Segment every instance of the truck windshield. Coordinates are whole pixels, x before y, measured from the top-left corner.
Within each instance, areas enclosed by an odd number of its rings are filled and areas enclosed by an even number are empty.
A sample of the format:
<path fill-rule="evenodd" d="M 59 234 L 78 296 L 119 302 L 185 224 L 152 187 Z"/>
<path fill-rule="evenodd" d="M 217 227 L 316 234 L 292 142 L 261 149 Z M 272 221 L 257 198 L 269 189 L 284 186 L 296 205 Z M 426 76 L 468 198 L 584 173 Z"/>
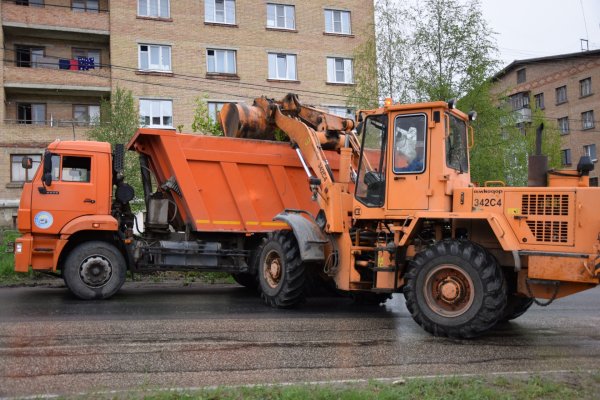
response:
<path fill-rule="evenodd" d="M 374 115 L 369 117 L 365 120 L 363 132 L 362 149 L 357 179 L 355 197 L 362 203 L 370 207 L 379 207 L 383 206 L 385 198 L 385 155 L 388 119 L 387 115 Z"/>
<path fill-rule="evenodd" d="M 446 114 L 447 118 L 449 118 L 449 128 L 450 132 L 447 133 L 446 146 L 446 158 L 447 166 L 461 172 L 468 172 L 467 131 L 466 123 L 459 118 L 451 114 Z"/>

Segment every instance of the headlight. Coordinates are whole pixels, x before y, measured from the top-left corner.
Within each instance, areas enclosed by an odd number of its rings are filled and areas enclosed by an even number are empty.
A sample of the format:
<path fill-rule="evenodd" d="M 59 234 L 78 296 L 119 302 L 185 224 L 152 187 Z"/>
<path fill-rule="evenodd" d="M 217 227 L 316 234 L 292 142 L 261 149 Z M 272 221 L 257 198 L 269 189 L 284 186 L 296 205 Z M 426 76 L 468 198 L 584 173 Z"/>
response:
<path fill-rule="evenodd" d="M 22 253 L 22 247 L 23 247 L 22 243 L 16 243 L 15 246 L 15 253 Z"/>

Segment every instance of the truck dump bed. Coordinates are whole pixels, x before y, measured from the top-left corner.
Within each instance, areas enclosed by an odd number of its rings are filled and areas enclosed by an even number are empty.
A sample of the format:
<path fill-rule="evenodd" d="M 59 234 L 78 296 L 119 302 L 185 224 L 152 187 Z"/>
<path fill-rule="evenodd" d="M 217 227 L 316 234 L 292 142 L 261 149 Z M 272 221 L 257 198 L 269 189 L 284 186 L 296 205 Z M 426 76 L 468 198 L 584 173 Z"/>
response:
<path fill-rule="evenodd" d="M 152 172 L 161 185 L 172 177 L 176 180 L 181 196 L 173 194 L 180 216 L 197 231 L 246 232 L 263 232 L 287 227 L 285 223 L 272 220 L 275 215 L 287 208 L 306 210 L 314 214 L 318 211 L 316 203 L 312 201 L 307 176 L 295 152 L 288 143 L 200 135 L 182 134 L 171 131 L 141 128 L 127 145 L 129 149 L 147 155 Z M 327 156 L 334 173 L 338 170 L 339 155 L 334 152 L 327 152 Z"/>

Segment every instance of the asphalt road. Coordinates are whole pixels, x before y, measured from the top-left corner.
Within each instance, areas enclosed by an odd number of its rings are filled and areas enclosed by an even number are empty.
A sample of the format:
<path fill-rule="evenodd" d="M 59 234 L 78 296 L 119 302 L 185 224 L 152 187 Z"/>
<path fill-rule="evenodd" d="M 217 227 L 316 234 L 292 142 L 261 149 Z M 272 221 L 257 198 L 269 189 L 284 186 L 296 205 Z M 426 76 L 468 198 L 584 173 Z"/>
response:
<path fill-rule="evenodd" d="M 531 371 L 550 371 L 600 368 L 600 288 L 559 300 L 546 309 L 535 306 L 522 317 L 511 323 L 501 325 L 483 337 L 468 341 L 435 338 L 420 329 L 411 319 L 401 295 L 397 295 L 384 307 L 357 307 L 348 299 L 331 297 L 313 298 L 299 310 L 274 310 L 263 305 L 259 299 L 238 286 L 142 286 L 129 284 L 111 300 L 94 302 L 79 301 L 62 288 L 0 288 L 0 396 L 17 396 L 47 394 L 69 394 L 93 391 L 120 390 L 160 387 L 197 387 L 209 385 L 406 377 L 423 375 Z"/>

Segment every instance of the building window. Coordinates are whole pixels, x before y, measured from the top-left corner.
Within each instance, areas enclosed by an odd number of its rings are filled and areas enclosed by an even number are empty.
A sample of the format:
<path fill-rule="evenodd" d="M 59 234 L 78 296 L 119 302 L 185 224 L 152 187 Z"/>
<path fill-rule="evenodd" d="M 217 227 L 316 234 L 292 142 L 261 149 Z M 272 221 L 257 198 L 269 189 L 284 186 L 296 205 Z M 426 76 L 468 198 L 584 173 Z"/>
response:
<path fill-rule="evenodd" d="M 94 68 L 101 68 L 101 50 L 97 49 L 88 49 L 72 48 L 72 59 L 79 59 L 79 57 L 87 58 L 88 63 L 87 65 Z"/>
<path fill-rule="evenodd" d="M 11 155 L 11 182 L 30 182 L 33 178 L 40 164 L 41 160 L 41 154 L 26 154 L 24 155 Z M 29 157 L 32 159 L 32 169 L 24 169 L 22 166 L 22 159 Z"/>
<path fill-rule="evenodd" d="M 99 1 L 97 0 L 72 0 L 72 7 L 73 11 L 78 12 L 92 12 L 97 13 L 99 10 Z"/>
<path fill-rule="evenodd" d="M 569 121 L 568 117 L 564 117 L 562 118 L 558 118 L 558 122 L 560 133 L 563 135 L 568 134 L 570 131 L 569 125 Z"/>
<path fill-rule="evenodd" d="M 595 144 L 588 144 L 590 145 L 585 145 L 583 146 L 584 152 L 584 154 L 592 159 L 592 161 L 596 162 L 597 161 L 596 146 Z"/>
<path fill-rule="evenodd" d="M 41 66 L 40 60 L 44 57 L 45 49 L 41 47 L 23 46 L 17 45 L 19 46 L 15 46 L 16 60 L 16 66 L 19 67 L 36 68 Z"/>
<path fill-rule="evenodd" d="M 519 110 L 525 108 L 529 108 L 529 92 L 522 92 L 513 95 L 509 97 L 510 105 L 511 103 L 512 110 Z"/>
<path fill-rule="evenodd" d="M 235 24 L 235 0 L 205 0 L 205 22 L 215 23 L 230 24 Z"/>
<path fill-rule="evenodd" d="M 526 70 L 527 69 L 523 68 L 519 70 L 517 70 L 517 84 L 520 84 L 525 82 L 526 80 Z"/>
<path fill-rule="evenodd" d="M 268 79 L 285 80 L 297 80 L 296 67 L 296 55 L 290 54 L 282 54 L 268 53 Z"/>
<path fill-rule="evenodd" d="M 355 110 L 352 108 L 347 107 L 343 106 L 328 106 L 327 109 L 328 113 L 336 115 L 345 118 L 354 119 Z"/>
<path fill-rule="evenodd" d="M 172 101 L 170 100 L 160 100 L 140 99 L 140 124 L 143 126 L 153 128 L 172 128 L 173 124 Z"/>
<path fill-rule="evenodd" d="M 216 123 L 218 122 L 217 116 L 218 114 L 221 110 L 224 105 L 228 103 L 224 102 L 207 102 L 208 111 L 208 115 L 211 120 Z"/>
<path fill-rule="evenodd" d="M 571 150 L 569 149 L 565 149 L 561 150 L 561 157 L 562 165 L 567 166 L 571 165 Z"/>
<path fill-rule="evenodd" d="M 138 0 L 138 16 L 158 18 L 170 18 L 170 4 L 169 0 Z"/>
<path fill-rule="evenodd" d="M 213 73 L 236 74 L 236 50 L 207 49 L 207 73 Z"/>
<path fill-rule="evenodd" d="M 18 5 L 30 6 L 35 7 L 43 7 L 44 5 L 44 0 L 16 0 L 15 4 L 16 3 Z"/>
<path fill-rule="evenodd" d="M 543 110 L 545 108 L 544 103 L 544 93 L 539 93 L 534 96 L 535 100 L 535 105 L 537 110 L 538 109 Z"/>
<path fill-rule="evenodd" d="M 329 33 L 344 34 L 351 34 L 350 11 L 329 10 L 325 10 L 325 32 Z"/>
<path fill-rule="evenodd" d="M 267 4 L 267 27 L 271 28 L 288 29 L 292 30 L 295 29 L 295 8 L 293 5 Z"/>
<path fill-rule="evenodd" d="M 581 80 L 580 81 L 580 97 L 584 97 L 588 96 L 592 94 L 591 78 L 592 77 Z"/>
<path fill-rule="evenodd" d="M 590 177 L 589 179 L 589 183 L 590 187 L 598 187 L 598 177 Z"/>
<path fill-rule="evenodd" d="M 73 105 L 73 119 L 74 123 L 80 126 L 92 125 L 99 122 L 100 114 L 100 105 Z"/>
<path fill-rule="evenodd" d="M 564 103 L 567 101 L 567 88 L 566 86 L 562 86 L 557 88 L 556 89 L 556 105 Z"/>
<path fill-rule="evenodd" d="M 338 58 L 333 58 L 327 57 L 327 82 L 334 83 L 342 83 L 349 84 L 353 83 L 353 72 L 352 59 Z"/>
<path fill-rule="evenodd" d="M 584 130 L 591 129 L 595 127 L 594 115 L 594 111 L 586 111 L 581 114 L 582 124 L 582 129 Z"/>
<path fill-rule="evenodd" d="M 158 71 L 164 71 L 171 72 L 171 46 L 156 45 L 144 44 L 139 46 L 139 70 Z"/>
<path fill-rule="evenodd" d="M 17 122 L 21 124 L 44 125 L 46 121 L 46 104 L 22 103 L 17 103 Z"/>

